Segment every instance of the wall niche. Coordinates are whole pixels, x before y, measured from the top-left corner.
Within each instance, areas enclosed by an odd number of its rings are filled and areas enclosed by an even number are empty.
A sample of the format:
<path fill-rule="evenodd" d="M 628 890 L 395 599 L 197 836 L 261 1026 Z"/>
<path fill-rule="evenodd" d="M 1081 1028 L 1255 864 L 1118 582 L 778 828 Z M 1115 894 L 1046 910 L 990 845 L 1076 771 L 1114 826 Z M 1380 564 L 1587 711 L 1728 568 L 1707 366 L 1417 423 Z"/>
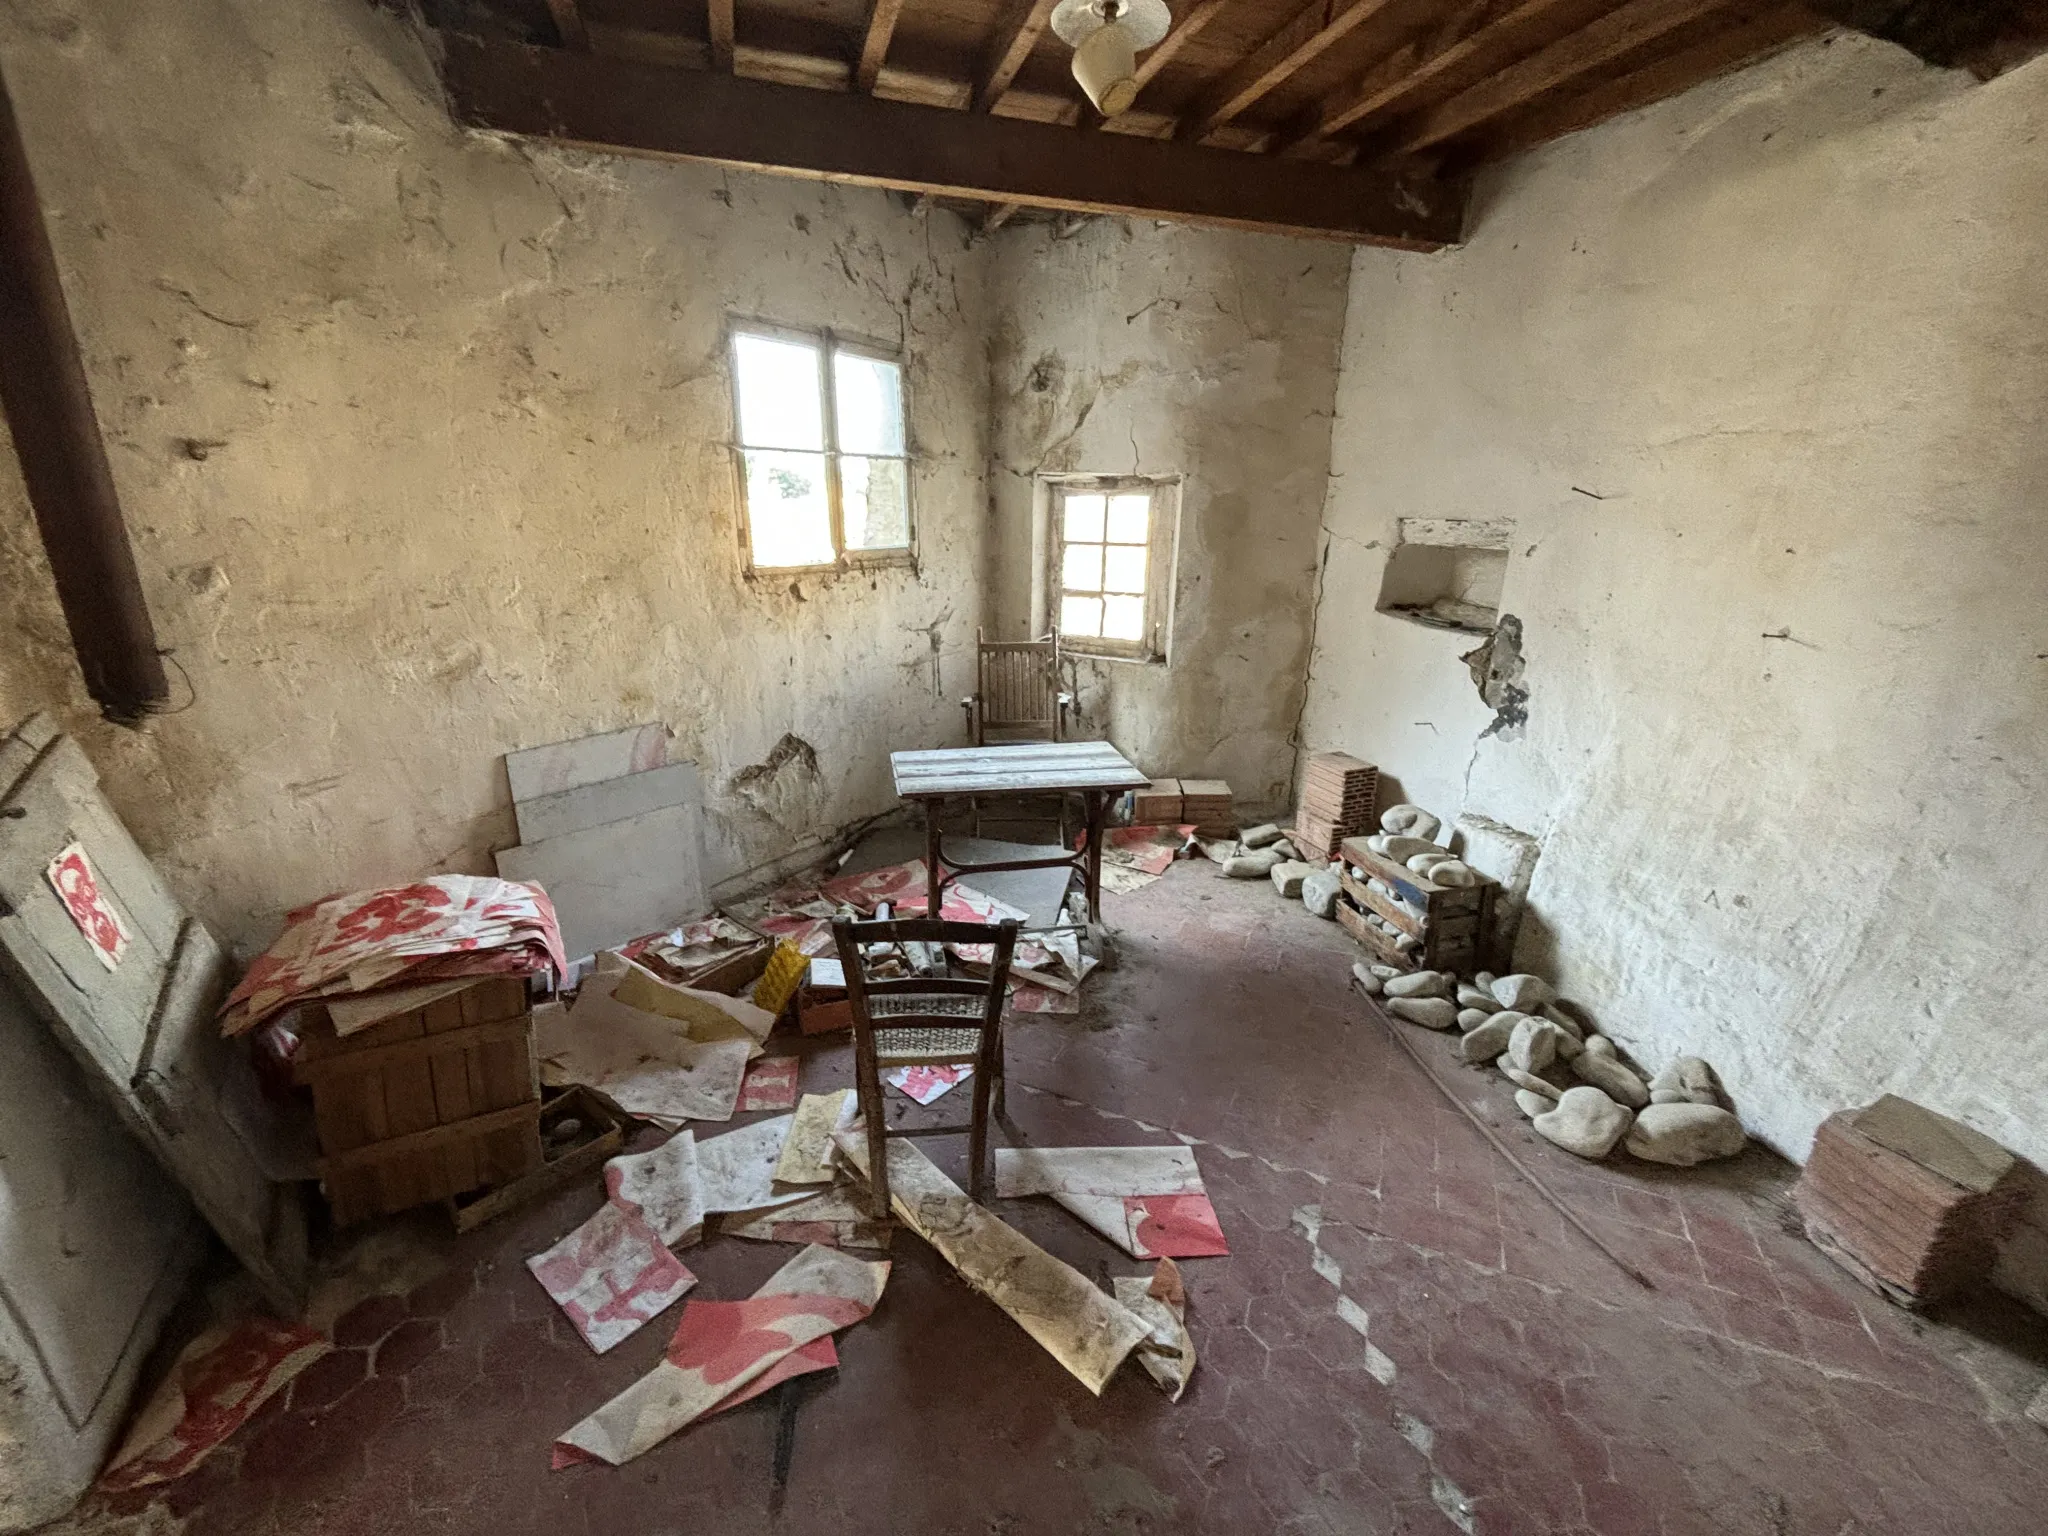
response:
<path fill-rule="evenodd" d="M 1497 623 L 1513 523 L 1504 520 L 1401 518 L 1397 542 L 1387 560 L 1376 610 L 1427 627 L 1479 634 L 1490 634 Z"/>

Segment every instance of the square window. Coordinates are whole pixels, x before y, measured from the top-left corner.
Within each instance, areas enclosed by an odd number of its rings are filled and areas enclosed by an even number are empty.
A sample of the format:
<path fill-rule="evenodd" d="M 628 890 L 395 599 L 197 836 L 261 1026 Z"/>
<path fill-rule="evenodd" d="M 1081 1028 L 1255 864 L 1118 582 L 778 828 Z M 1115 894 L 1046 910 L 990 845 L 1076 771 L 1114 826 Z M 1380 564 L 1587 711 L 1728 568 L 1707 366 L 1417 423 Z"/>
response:
<path fill-rule="evenodd" d="M 1170 621 L 1178 481 L 1122 477 L 1048 477 L 1048 606 L 1056 612 L 1062 647 L 1075 652 L 1142 661 L 1164 661 Z"/>
<path fill-rule="evenodd" d="M 733 397 L 749 566 L 755 570 L 827 567 L 863 560 L 908 559 L 913 540 L 903 363 L 886 351 L 824 333 L 741 324 L 732 332 Z"/>

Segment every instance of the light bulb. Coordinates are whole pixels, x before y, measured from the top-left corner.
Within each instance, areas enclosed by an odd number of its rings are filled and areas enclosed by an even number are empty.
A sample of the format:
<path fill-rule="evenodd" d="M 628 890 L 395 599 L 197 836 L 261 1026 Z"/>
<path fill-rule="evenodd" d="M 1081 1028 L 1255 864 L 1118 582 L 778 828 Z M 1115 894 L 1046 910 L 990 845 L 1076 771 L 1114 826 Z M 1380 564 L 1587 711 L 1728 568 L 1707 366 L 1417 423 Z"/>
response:
<path fill-rule="evenodd" d="M 1114 117 L 1129 108 L 1137 94 L 1135 47 L 1131 32 L 1121 20 L 1112 20 L 1089 34 L 1075 49 L 1071 73 L 1104 117 Z"/>

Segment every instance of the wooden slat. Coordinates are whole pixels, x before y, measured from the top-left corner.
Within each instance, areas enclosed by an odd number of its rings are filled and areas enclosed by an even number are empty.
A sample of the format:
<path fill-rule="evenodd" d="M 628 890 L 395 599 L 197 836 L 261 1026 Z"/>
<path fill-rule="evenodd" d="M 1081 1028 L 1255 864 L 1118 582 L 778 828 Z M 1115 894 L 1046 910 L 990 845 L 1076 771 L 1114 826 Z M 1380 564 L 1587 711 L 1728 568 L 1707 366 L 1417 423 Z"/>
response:
<path fill-rule="evenodd" d="M 862 48 L 854 70 L 854 87 L 861 92 L 872 92 L 887 54 L 904 0 L 873 0 L 863 40 Z"/>
<path fill-rule="evenodd" d="M 1006 91 L 1047 28 L 1055 0 L 1015 0 L 993 37 L 977 79 L 972 105 L 975 112 L 988 113 Z"/>
<path fill-rule="evenodd" d="M 674 157 L 834 181 L 997 201 L 1269 230 L 1420 250 L 1438 249 L 1461 235 L 1465 191 L 1409 168 L 1386 170 L 1289 161 L 1118 134 L 1086 134 L 1047 124 L 694 72 L 442 33 L 444 81 L 457 119 L 470 126 L 560 139 L 593 148 Z"/>
<path fill-rule="evenodd" d="M 734 0 L 707 0 L 707 32 L 712 66 L 722 72 L 731 72 L 734 64 Z"/>
<path fill-rule="evenodd" d="M 1176 138 L 1198 140 L 1239 115 L 1360 25 L 1386 8 L 1392 0 L 1334 0 L 1309 0 L 1257 49 L 1201 97 L 1176 128 Z"/>
<path fill-rule="evenodd" d="M 1063 790 L 1136 788 L 1150 781 L 1107 742 L 1041 743 L 894 753 L 891 761 L 897 793 L 904 798 L 975 793 L 1049 792 Z"/>
<path fill-rule="evenodd" d="M 441 1051 L 525 1038 L 531 1031 L 530 1016 L 516 1019 L 461 1027 L 414 1039 L 294 1063 L 294 1081 L 303 1084 L 319 1084 L 363 1073 L 379 1072 L 389 1068 L 404 1068 L 422 1063 Z"/>
<path fill-rule="evenodd" d="M 589 36 L 579 8 L 578 0 L 548 0 L 548 7 L 565 47 L 581 50 L 589 49 Z"/>
<path fill-rule="evenodd" d="M 1290 139 L 1295 146 L 1388 117 L 1482 55 L 1515 47 L 1584 8 L 1584 0 L 1524 0 L 1502 13 L 1497 0 L 1474 0 L 1436 26 L 1417 35 L 1365 70 L 1351 85 L 1327 98 Z"/>
<path fill-rule="evenodd" d="M 1484 140 L 1475 158 L 1482 162 L 1496 160 L 1685 91 L 1695 85 L 1751 63 L 1788 44 L 1827 30 L 1832 23 L 1795 3 L 1740 24 L 1614 80 L 1513 116 Z"/>
<path fill-rule="evenodd" d="M 1230 4 L 1232 0 L 1202 0 L 1180 20 L 1159 44 L 1147 53 L 1139 62 L 1134 78 L 1140 91 Z"/>
<path fill-rule="evenodd" d="M 387 1138 L 321 1159 L 318 1166 L 322 1175 L 381 1165 L 456 1141 L 537 1123 L 538 1102 L 526 1102 L 460 1121 L 436 1126 L 412 1134 Z"/>
<path fill-rule="evenodd" d="M 1643 0 L 1613 12 L 1424 112 L 1402 127 L 1397 139 L 1401 153 L 1414 153 L 1451 139 L 1703 16 L 1717 8 L 1724 0 Z"/>

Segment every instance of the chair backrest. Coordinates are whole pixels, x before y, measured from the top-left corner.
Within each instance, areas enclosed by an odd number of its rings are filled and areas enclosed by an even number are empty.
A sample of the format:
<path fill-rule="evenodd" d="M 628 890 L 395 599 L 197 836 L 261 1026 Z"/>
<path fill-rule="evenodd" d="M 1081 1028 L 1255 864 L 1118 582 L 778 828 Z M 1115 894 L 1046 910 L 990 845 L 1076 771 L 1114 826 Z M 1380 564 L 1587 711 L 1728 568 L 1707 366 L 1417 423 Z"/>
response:
<path fill-rule="evenodd" d="M 1060 740 L 1061 726 L 1058 634 L 1040 640 L 988 642 L 977 630 L 979 721 L 984 732 L 993 730 L 1041 740 Z"/>
<path fill-rule="evenodd" d="M 1014 917 L 993 925 L 924 919 L 857 921 L 841 917 L 831 923 L 857 1027 L 869 1027 L 869 997 L 877 995 L 983 999 L 982 1027 L 994 1029 L 1002 1010 L 1019 924 Z M 869 978 L 863 952 L 866 948 L 907 943 L 992 946 L 988 978 Z M 899 1005 L 890 1014 L 889 1027 L 934 1020 L 957 1025 L 962 1021 L 956 1009 L 921 1014 L 909 1005 Z"/>

